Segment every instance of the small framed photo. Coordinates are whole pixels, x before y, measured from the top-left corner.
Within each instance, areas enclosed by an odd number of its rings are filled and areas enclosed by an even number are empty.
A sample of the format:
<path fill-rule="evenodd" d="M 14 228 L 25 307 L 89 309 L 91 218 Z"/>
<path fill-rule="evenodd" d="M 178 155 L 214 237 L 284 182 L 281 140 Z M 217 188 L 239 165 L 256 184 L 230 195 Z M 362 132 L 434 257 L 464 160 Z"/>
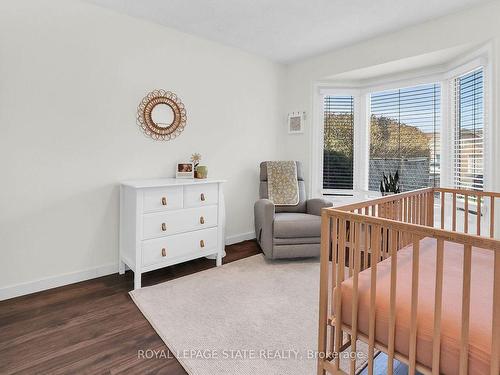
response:
<path fill-rule="evenodd" d="M 194 164 L 191 162 L 180 162 L 182 163 L 177 163 L 176 172 L 176 178 L 182 178 L 193 179 L 194 177 Z"/>
<path fill-rule="evenodd" d="M 288 134 L 299 134 L 304 132 L 304 124 L 305 116 L 304 112 L 295 112 L 288 115 Z"/>

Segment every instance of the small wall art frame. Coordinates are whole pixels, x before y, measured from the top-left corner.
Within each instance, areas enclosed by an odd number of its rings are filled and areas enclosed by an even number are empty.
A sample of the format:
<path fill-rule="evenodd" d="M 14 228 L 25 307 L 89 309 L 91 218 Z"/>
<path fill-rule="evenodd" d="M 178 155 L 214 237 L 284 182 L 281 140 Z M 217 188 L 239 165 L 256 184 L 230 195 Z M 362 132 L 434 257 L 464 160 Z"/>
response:
<path fill-rule="evenodd" d="M 288 129 L 288 134 L 300 134 L 304 132 L 305 112 L 294 112 L 289 114 L 288 115 L 288 119 L 287 123 Z"/>
<path fill-rule="evenodd" d="M 193 179 L 194 177 L 194 164 L 191 162 L 180 162 L 176 164 L 176 178 L 182 178 Z"/>

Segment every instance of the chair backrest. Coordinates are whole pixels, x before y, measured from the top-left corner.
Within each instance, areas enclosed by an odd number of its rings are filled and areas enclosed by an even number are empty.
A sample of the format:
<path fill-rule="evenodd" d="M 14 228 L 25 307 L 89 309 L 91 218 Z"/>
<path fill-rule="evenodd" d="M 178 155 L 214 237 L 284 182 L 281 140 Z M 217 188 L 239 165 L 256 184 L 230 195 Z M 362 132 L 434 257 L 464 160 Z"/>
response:
<path fill-rule="evenodd" d="M 294 206 L 283 206 L 275 205 L 276 212 L 306 212 L 306 195 L 305 182 L 303 176 L 302 166 L 300 162 L 296 160 L 297 170 L 297 174 L 299 193 L 299 203 Z M 260 178 L 259 197 L 262 199 L 268 199 L 268 193 L 267 166 L 265 161 L 260 163 Z"/>

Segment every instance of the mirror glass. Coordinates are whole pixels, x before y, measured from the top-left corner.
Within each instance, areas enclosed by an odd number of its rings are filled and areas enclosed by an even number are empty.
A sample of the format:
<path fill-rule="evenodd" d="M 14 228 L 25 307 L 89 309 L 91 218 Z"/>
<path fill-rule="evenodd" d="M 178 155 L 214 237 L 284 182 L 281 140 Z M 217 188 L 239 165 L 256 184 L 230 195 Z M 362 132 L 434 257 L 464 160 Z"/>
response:
<path fill-rule="evenodd" d="M 173 124 L 174 118 L 174 113 L 171 107 L 166 104 L 160 103 L 153 108 L 151 112 L 151 117 L 153 121 L 157 126 L 162 127 L 167 127 Z"/>

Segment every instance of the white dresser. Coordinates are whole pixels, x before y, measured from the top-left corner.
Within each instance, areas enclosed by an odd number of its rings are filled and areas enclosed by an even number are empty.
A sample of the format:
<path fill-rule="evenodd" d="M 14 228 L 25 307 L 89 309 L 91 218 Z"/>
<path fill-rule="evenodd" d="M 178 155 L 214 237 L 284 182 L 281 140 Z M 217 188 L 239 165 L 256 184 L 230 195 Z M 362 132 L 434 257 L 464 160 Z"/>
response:
<path fill-rule="evenodd" d="M 134 273 L 134 289 L 141 288 L 141 273 L 202 257 L 216 258 L 216 265 L 221 266 L 224 249 L 225 212 L 222 185 L 224 181 L 211 179 L 184 179 L 167 178 L 163 179 L 139 180 L 124 181 L 120 185 L 120 231 L 119 246 L 120 250 L 119 273 L 124 274 L 126 264 Z"/>

